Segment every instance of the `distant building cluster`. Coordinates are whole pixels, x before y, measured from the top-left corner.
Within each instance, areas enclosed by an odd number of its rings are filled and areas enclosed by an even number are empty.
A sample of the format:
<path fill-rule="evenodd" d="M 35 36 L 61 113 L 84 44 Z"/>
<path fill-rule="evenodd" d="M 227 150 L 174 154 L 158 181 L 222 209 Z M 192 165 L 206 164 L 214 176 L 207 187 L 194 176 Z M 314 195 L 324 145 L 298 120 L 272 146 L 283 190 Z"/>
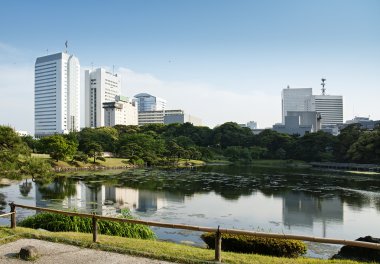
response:
<path fill-rule="evenodd" d="M 283 133 L 290 134 L 298 134 L 302 136 L 306 133 L 316 132 L 322 130 L 335 134 L 338 132 L 333 129 L 343 124 L 343 96 L 339 95 L 326 95 L 325 83 L 325 79 L 322 79 L 322 95 L 312 95 L 312 88 L 292 88 L 288 87 L 282 90 L 282 123 L 273 125 L 273 130 Z"/>
<path fill-rule="evenodd" d="M 134 96 L 134 100 L 138 105 L 138 125 L 153 124 L 158 124 L 187 123 L 191 123 L 196 126 L 201 126 L 203 121 L 199 118 L 188 114 L 185 114 L 184 110 L 178 109 L 170 110 L 166 109 L 166 100 L 146 93 L 141 93 Z"/>
<path fill-rule="evenodd" d="M 182 110 L 166 110 L 166 100 L 144 93 L 137 94 L 133 99 L 121 95 L 121 78 L 117 74 L 111 73 L 102 68 L 93 70 L 86 70 L 84 76 L 85 104 L 85 127 L 98 127 L 120 125 L 140 125 L 156 123 L 162 124 L 181 123 L 189 122 L 195 125 L 203 124 L 199 118 L 187 114 Z M 81 81 L 80 66 L 78 58 L 66 52 L 62 52 L 37 58 L 35 65 L 35 131 L 35 138 L 56 134 L 63 134 L 80 130 L 80 85 Z"/>

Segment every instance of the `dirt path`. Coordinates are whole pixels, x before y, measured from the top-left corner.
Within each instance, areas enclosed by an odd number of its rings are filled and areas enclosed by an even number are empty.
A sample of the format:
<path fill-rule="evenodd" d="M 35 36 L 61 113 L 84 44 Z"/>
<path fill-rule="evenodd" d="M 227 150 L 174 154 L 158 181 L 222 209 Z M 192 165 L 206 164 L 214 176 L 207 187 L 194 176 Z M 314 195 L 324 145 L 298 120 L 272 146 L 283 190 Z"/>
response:
<path fill-rule="evenodd" d="M 106 263 L 110 264 L 117 263 L 122 263 L 145 264 L 151 263 L 156 264 L 170 264 L 169 262 L 161 261 L 121 254 L 97 250 L 82 248 L 74 246 L 33 239 L 22 239 L 6 244 L 0 246 L 0 263 L 24 263 L 22 264 L 28 263 L 23 260 L 16 258 L 17 254 L 22 247 L 30 245 L 36 247 L 39 254 L 39 258 L 31 263 L 36 263 L 40 264 L 45 263 L 63 264 L 86 263 Z"/>

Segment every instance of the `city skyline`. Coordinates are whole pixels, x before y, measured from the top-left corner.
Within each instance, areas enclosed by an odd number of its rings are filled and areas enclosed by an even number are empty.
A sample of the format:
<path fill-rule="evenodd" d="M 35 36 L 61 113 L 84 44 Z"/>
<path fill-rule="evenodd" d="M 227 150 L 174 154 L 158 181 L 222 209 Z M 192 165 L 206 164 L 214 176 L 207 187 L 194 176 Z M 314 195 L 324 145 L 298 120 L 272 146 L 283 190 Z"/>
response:
<path fill-rule="evenodd" d="M 260 128 L 268 127 L 281 121 L 281 90 L 287 87 L 312 87 L 314 94 L 320 94 L 320 78 L 326 77 L 327 94 L 344 95 L 344 121 L 357 116 L 369 116 L 373 119 L 380 119 L 377 100 L 380 94 L 380 52 L 377 48 L 380 44 L 380 3 L 376 1 L 321 1 L 317 3 L 268 1 L 262 2 L 239 1 L 233 4 L 226 1 L 196 1 L 189 3 L 169 2 L 102 2 L 89 6 L 84 3 L 53 5 L 47 2 L 14 1 L 3 5 L 4 14 L 0 19 L 0 86 L 2 93 L 0 111 L 0 122 L 33 133 L 33 112 L 34 62 L 37 57 L 66 50 L 64 41 L 68 40 L 68 52 L 78 57 L 83 69 L 103 67 L 122 76 L 122 94 L 130 97 L 139 93 L 148 93 L 167 99 L 169 109 L 180 108 L 202 118 L 205 125 L 212 126 L 229 121 L 245 123 L 251 120 L 257 121 Z M 84 21 L 91 21 L 91 14 L 98 12 L 106 14 L 96 18 L 96 26 L 91 27 Z M 71 12 L 72 19 L 57 18 L 54 9 L 64 13 Z M 81 88 L 83 98 L 83 84 Z"/>

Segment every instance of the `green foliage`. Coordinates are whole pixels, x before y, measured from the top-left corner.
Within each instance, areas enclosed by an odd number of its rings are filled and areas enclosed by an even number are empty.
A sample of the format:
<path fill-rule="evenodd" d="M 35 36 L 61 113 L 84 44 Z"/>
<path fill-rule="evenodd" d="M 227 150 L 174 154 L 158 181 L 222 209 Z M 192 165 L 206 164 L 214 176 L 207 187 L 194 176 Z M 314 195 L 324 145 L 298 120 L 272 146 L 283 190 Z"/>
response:
<path fill-rule="evenodd" d="M 50 164 L 49 164 L 44 160 L 39 158 L 31 157 L 27 158 L 25 162 L 24 161 L 20 171 L 20 172 L 25 175 L 31 176 L 33 180 L 41 182 L 47 182 L 51 180 L 52 176 L 52 172 Z"/>
<path fill-rule="evenodd" d="M 73 157 L 73 161 L 77 161 L 85 163 L 89 162 L 88 161 L 88 155 L 85 153 L 81 151 L 77 151 Z"/>
<path fill-rule="evenodd" d="M 361 133 L 357 141 L 353 143 L 350 147 L 347 152 L 348 157 L 355 162 L 366 163 L 380 163 L 380 130 L 375 130 L 373 131 L 368 131 Z"/>
<path fill-rule="evenodd" d="M 119 134 L 118 130 L 112 127 L 100 127 L 98 128 L 85 128 L 83 129 L 78 133 L 79 149 L 80 150 L 85 152 L 87 146 L 91 143 L 96 143 L 100 145 L 104 151 L 113 152 L 115 152 L 117 140 L 118 140 Z"/>
<path fill-rule="evenodd" d="M 75 154 L 78 146 L 76 142 L 72 140 L 67 139 L 61 135 L 52 135 L 54 136 L 50 136 L 42 138 L 39 143 L 43 152 L 48 153 L 51 157 L 57 161 L 61 160 L 72 159 L 72 158 Z"/>
<path fill-rule="evenodd" d="M 320 131 L 316 133 L 309 133 L 298 139 L 293 145 L 292 150 L 293 153 L 292 158 L 307 161 L 333 161 L 333 151 L 336 140 L 336 137 L 328 133 L 322 132 L 324 131 Z"/>
<path fill-rule="evenodd" d="M 17 174 L 23 163 L 23 157 L 30 157 L 30 150 L 28 147 L 21 139 L 12 128 L 5 126 L 0 126 L 0 170 L 1 176 L 12 177 L 16 177 Z"/>
<path fill-rule="evenodd" d="M 92 232 L 92 218 L 85 218 L 74 216 L 67 216 L 59 214 L 47 213 L 43 212 L 26 218 L 19 223 L 20 226 L 37 229 L 41 228 L 47 230 L 55 232 L 79 232 L 88 233 Z M 150 228 L 144 225 L 123 223 L 108 221 L 98 221 L 98 230 L 100 234 L 143 239 L 155 239 L 155 234 Z M 131 216 L 124 213 L 124 217 L 130 218 Z"/>
<path fill-rule="evenodd" d="M 227 251 L 243 253 L 254 253 L 258 254 L 274 256 L 279 257 L 286 257 L 295 258 L 305 254 L 307 249 L 305 244 L 302 241 L 259 237 L 240 235 L 222 234 L 222 250 Z M 209 246 L 207 247 L 214 249 L 215 247 L 215 233 L 205 233 L 201 235 L 202 240 Z"/>
<path fill-rule="evenodd" d="M 93 142 L 86 142 L 86 144 L 84 146 L 84 151 L 89 157 L 93 157 L 93 163 L 95 163 L 97 158 L 101 158 L 102 156 L 103 149 L 101 145 L 99 143 Z"/>

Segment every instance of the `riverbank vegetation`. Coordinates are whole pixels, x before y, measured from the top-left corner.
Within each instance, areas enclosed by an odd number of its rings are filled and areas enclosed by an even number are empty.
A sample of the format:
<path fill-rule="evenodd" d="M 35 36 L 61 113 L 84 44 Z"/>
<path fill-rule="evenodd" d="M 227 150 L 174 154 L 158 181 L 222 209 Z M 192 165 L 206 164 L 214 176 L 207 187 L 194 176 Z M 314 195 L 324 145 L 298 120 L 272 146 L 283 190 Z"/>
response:
<path fill-rule="evenodd" d="M 369 163 L 375 163 L 380 164 L 380 126 L 372 131 L 362 130 L 358 124 L 351 125 L 342 130 L 339 136 L 334 136 L 324 132 L 310 133 L 303 136 L 281 134 L 268 129 L 255 136 L 249 128 L 241 127 L 235 123 L 229 122 L 211 129 L 207 127 L 196 127 L 189 123 L 164 125 L 158 124 L 140 126 L 128 126 L 118 125 L 113 127 L 85 128 L 79 132 L 74 132 L 67 135 L 56 135 L 45 137 L 39 140 L 34 139 L 30 136 L 20 137 L 9 127 L 0 126 L 0 171 L 2 175 L 8 176 L 25 174 L 44 179 L 49 173 L 47 162 L 54 166 L 61 166 L 63 161 L 72 166 L 82 167 L 94 165 L 106 166 L 117 159 L 106 159 L 104 153 L 111 157 L 119 159 L 125 165 L 129 164 L 133 166 L 162 166 L 166 167 L 189 166 L 197 165 L 197 160 L 206 161 L 227 161 L 236 163 L 253 164 L 258 160 L 285 160 L 289 164 L 296 160 L 308 162 L 315 161 L 323 161 Z M 31 153 L 49 154 L 49 159 L 32 157 Z"/>
<path fill-rule="evenodd" d="M 92 234 L 69 232 L 54 232 L 43 231 L 26 228 L 18 227 L 14 230 L 8 228 L 0 227 L 0 237 L 4 239 L 0 243 L 6 243 L 21 238 L 31 238 L 74 245 L 83 247 L 115 252 L 123 254 L 127 254 L 162 260 L 170 261 L 178 263 L 210 263 L 214 258 L 214 250 L 212 250 L 168 242 L 118 237 L 103 235 L 98 236 L 99 243 L 92 243 Z M 313 264 L 334 263 L 338 264 L 343 263 L 352 264 L 360 262 L 344 260 L 327 260 L 304 258 L 303 257 L 294 259 L 264 256 L 255 254 L 242 254 L 230 252 L 222 252 L 222 261 L 228 263 L 239 263 L 243 264 L 254 263 L 263 263 L 304 264 L 308 263 Z"/>
<path fill-rule="evenodd" d="M 19 224 L 21 226 L 36 229 L 42 229 L 57 232 L 77 232 L 92 233 L 92 219 L 75 216 L 69 216 L 45 212 L 24 218 Z M 155 234 L 148 226 L 137 224 L 124 223 L 108 221 L 98 221 L 98 230 L 100 234 L 133 238 L 148 239 L 155 239 Z M 122 211 L 122 217 L 131 219 L 133 217 L 126 211 Z"/>

